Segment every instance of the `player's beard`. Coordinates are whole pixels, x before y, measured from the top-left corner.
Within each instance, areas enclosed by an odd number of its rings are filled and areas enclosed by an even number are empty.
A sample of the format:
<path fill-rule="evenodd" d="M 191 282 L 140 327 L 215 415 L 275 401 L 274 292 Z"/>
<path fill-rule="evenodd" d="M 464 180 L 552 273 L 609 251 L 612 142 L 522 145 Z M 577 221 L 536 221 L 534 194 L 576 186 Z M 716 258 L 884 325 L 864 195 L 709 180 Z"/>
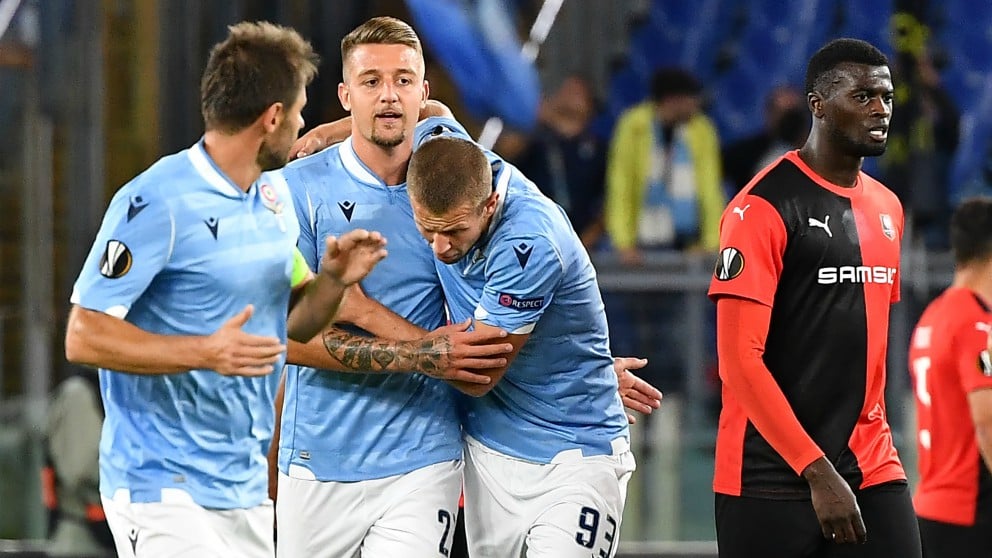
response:
<path fill-rule="evenodd" d="M 828 133 L 841 152 L 854 157 L 874 157 L 881 156 L 886 150 L 887 142 L 876 142 L 866 139 L 858 139 L 844 133 L 844 131 L 838 128 L 831 128 Z"/>
<path fill-rule="evenodd" d="M 285 119 L 278 129 L 263 140 L 256 158 L 256 162 L 263 172 L 279 169 L 286 165 L 289 159 L 289 152 L 299 130 L 293 130 Z"/>
<path fill-rule="evenodd" d="M 288 149 L 277 149 L 267 142 L 264 141 L 255 160 L 263 172 L 274 170 L 285 166 L 288 161 Z"/>
<path fill-rule="evenodd" d="M 393 148 L 403 143 L 406 137 L 406 130 L 401 127 L 401 128 L 397 130 L 393 129 L 387 130 L 385 134 L 378 131 L 375 125 L 373 125 L 370 140 L 377 146 L 385 148 Z M 405 122 L 400 122 L 401 126 L 405 124 Z"/>

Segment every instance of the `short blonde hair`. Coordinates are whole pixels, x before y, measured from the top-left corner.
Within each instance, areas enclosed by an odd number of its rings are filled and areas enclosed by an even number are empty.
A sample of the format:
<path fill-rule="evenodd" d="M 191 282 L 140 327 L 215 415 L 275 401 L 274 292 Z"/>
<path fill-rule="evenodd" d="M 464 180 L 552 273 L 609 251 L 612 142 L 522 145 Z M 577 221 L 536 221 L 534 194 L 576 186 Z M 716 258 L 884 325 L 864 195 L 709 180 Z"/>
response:
<path fill-rule="evenodd" d="M 266 22 L 241 22 L 228 28 L 229 32 L 227 38 L 213 47 L 201 80 L 201 110 L 207 129 L 234 133 L 250 125 L 272 104 L 280 101 L 288 108 L 296 101 L 301 87 L 308 85 L 316 75 L 319 58 L 312 46 L 293 29 Z"/>
<path fill-rule="evenodd" d="M 385 16 L 380 16 L 368 20 L 347 34 L 341 41 L 341 54 L 343 67 L 347 67 L 349 54 L 358 46 L 369 44 L 404 45 L 414 49 L 422 59 L 423 55 L 421 43 L 417 34 L 409 24 L 397 18 Z"/>

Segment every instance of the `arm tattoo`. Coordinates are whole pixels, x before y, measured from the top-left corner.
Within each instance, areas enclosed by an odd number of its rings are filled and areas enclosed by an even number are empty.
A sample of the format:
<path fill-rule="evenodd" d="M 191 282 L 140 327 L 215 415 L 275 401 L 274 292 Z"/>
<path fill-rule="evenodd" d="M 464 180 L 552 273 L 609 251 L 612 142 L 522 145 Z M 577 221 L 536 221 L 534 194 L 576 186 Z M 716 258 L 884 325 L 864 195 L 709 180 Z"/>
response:
<path fill-rule="evenodd" d="M 361 372 L 389 372 L 417 371 L 433 377 L 441 377 L 448 363 L 451 347 L 451 342 L 447 335 L 415 341 L 386 341 L 379 339 L 359 336 L 337 329 L 331 329 L 323 333 L 323 342 L 326 349 L 331 356 L 348 369 Z"/>

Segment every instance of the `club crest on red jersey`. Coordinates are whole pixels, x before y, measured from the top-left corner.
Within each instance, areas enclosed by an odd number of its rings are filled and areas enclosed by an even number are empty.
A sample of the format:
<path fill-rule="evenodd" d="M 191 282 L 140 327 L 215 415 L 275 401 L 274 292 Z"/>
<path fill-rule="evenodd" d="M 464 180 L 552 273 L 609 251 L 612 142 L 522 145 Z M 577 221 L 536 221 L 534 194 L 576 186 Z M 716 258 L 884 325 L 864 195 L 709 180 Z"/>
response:
<path fill-rule="evenodd" d="M 896 236 L 896 230 L 892 219 L 890 215 L 884 213 L 879 215 L 883 234 L 890 240 L 895 240 Z"/>

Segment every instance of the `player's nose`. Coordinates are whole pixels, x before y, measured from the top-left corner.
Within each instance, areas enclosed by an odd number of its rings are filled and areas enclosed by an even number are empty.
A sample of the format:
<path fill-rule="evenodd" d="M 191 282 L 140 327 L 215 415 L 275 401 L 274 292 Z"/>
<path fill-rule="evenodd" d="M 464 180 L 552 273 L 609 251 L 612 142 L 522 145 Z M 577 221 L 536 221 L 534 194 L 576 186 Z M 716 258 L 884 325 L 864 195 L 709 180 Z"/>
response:
<path fill-rule="evenodd" d="M 434 252 L 437 256 L 443 255 L 449 251 L 451 246 L 450 242 L 442 235 L 435 235 L 431 244 Z"/>
<path fill-rule="evenodd" d="M 380 91 L 381 96 L 381 100 L 388 102 L 395 102 L 398 98 L 397 88 L 391 83 L 385 82 L 383 86 Z"/>

